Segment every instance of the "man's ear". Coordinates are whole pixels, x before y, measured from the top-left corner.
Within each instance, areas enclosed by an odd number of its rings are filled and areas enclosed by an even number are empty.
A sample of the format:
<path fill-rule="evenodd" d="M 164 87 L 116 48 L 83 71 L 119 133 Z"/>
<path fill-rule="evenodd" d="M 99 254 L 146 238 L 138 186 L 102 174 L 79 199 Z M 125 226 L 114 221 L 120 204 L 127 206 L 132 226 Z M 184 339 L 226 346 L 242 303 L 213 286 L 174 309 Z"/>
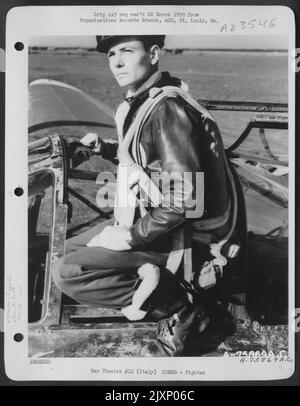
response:
<path fill-rule="evenodd" d="M 149 51 L 151 64 L 154 65 L 158 62 L 159 58 L 159 53 L 160 49 L 158 45 L 152 45 Z"/>

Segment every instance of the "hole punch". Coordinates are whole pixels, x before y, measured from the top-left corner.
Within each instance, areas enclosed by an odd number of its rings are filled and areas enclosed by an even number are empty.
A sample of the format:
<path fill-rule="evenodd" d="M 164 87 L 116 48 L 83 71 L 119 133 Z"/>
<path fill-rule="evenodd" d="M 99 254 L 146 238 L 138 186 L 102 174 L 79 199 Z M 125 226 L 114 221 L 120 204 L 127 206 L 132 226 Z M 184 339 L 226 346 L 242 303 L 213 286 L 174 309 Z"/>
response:
<path fill-rule="evenodd" d="M 24 48 L 24 44 L 21 42 L 16 42 L 14 46 L 14 48 L 18 51 L 22 51 Z"/>
<path fill-rule="evenodd" d="M 21 342 L 24 338 L 23 334 L 21 333 L 16 333 L 14 336 L 14 340 L 17 342 Z"/>
<path fill-rule="evenodd" d="M 16 189 L 15 187 L 14 194 L 17 196 L 22 196 L 24 192 L 23 188 L 21 187 L 17 187 Z"/>

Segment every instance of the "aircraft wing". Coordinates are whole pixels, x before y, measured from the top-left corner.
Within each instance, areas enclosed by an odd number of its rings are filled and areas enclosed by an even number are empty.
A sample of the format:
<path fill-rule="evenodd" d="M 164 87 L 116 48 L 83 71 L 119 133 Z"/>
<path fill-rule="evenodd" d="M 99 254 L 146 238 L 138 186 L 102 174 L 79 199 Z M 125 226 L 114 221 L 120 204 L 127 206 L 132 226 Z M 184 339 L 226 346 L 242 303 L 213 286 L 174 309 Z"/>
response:
<path fill-rule="evenodd" d="M 113 118 L 114 116 L 113 109 L 104 103 L 99 101 L 76 88 L 65 83 L 47 79 L 39 79 L 30 83 L 29 88 L 29 133 L 45 128 L 64 125 L 86 125 L 113 128 L 114 124 Z"/>

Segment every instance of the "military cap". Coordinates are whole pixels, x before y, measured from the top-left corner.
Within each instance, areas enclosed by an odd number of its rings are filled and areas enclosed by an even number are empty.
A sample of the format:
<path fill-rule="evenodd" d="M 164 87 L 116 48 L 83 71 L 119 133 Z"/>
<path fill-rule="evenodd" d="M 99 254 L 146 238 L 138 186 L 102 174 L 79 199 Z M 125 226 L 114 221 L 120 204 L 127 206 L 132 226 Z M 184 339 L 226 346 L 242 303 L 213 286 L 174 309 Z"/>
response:
<path fill-rule="evenodd" d="M 119 36 L 109 35 L 105 35 L 103 36 L 96 36 L 97 44 L 97 49 L 99 52 L 106 53 L 113 42 L 119 39 L 125 38 L 127 37 L 131 37 L 131 35 L 127 35 Z M 148 47 L 154 45 L 158 45 L 161 49 L 164 45 L 165 35 L 142 35 L 144 36 L 136 35 L 132 35 L 133 36 L 139 39 L 144 43 L 145 47 Z"/>

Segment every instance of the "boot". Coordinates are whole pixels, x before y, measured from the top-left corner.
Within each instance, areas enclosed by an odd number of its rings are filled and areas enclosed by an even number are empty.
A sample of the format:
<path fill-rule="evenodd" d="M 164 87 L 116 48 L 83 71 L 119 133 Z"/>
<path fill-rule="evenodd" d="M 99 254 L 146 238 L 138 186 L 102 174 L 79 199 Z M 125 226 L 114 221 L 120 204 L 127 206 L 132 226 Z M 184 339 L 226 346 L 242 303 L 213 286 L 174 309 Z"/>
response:
<path fill-rule="evenodd" d="M 190 304 L 189 303 L 188 297 L 185 289 L 180 283 L 178 279 L 170 270 L 166 269 L 161 269 L 160 278 L 158 286 L 155 290 L 150 296 L 144 304 L 141 309 L 147 311 L 147 315 L 146 320 L 153 321 L 158 321 L 164 318 L 167 318 L 180 311 Z"/>
<path fill-rule="evenodd" d="M 174 314 L 170 318 L 163 319 L 158 322 L 157 338 L 142 348 L 140 356 L 145 357 L 167 357 L 165 356 L 173 357 L 181 355 L 184 349 L 184 344 L 194 326 L 197 330 L 202 322 L 201 329 L 203 331 L 204 312 L 202 308 L 196 308 L 189 304 L 180 311 Z"/>

